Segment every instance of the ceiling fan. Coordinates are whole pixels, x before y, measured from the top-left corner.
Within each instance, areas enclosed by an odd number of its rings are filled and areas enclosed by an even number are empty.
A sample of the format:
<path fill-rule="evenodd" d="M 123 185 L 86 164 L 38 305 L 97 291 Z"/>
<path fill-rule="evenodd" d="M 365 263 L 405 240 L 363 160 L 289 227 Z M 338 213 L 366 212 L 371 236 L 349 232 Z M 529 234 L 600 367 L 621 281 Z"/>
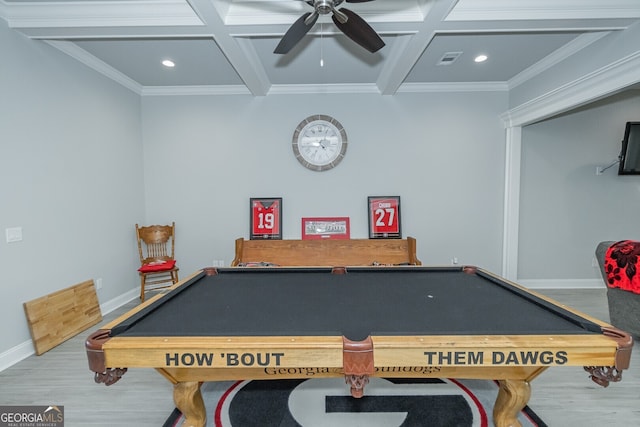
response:
<path fill-rule="evenodd" d="M 308 12 L 301 16 L 287 31 L 274 51 L 277 54 L 286 54 L 301 40 L 314 25 L 320 16 L 332 13 L 332 19 L 335 24 L 345 35 L 370 52 L 374 53 L 386 45 L 372 27 L 367 24 L 359 15 L 348 9 L 344 8 L 336 9 L 344 0 L 300 0 L 305 2 L 314 8 L 314 12 Z M 346 0 L 349 3 L 358 3 L 367 2 L 373 0 Z"/>

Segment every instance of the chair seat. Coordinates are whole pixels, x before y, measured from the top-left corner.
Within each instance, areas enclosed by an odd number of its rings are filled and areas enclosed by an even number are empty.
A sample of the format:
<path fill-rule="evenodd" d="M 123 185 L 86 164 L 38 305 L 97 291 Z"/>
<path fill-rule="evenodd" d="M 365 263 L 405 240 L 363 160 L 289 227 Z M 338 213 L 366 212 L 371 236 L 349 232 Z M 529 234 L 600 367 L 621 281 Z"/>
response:
<path fill-rule="evenodd" d="M 177 260 L 168 260 L 166 261 L 158 262 L 154 262 L 142 265 L 137 271 L 144 273 L 153 272 L 157 272 L 170 270 L 174 268 Z"/>

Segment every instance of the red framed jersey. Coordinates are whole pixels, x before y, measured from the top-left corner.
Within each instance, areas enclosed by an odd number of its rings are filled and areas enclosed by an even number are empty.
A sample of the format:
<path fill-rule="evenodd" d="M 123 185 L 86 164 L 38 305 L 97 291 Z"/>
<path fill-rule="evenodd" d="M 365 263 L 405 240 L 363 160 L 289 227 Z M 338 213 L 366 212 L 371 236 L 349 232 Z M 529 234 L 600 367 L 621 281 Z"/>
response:
<path fill-rule="evenodd" d="M 370 238 L 401 238 L 400 203 L 400 196 L 376 197 L 368 197 L 369 235 Z"/>
<path fill-rule="evenodd" d="M 282 239 L 282 198 L 250 198 L 250 239 Z"/>

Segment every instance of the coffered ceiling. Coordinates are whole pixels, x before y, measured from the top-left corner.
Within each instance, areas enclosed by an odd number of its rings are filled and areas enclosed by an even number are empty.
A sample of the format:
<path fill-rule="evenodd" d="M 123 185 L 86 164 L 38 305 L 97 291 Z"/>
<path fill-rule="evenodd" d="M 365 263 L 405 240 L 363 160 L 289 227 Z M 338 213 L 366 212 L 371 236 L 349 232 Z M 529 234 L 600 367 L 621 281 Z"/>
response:
<path fill-rule="evenodd" d="M 372 54 L 341 33 L 328 15 L 323 15 L 302 40 L 287 55 L 276 55 L 273 51 L 286 31 L 302 14 L 314 9 L 303 0 L 0 0 L 0 15 L 15 30 L 32 39 L 45 42 L 140 94 L 167 93 L 245 93 L 259 96 L 277 93 L 368 92 L 391 94 L 401 91 L 465 88 L 469 90 L 506 90 L 515 87 L 561 60 L 577 52 L 612 31 L 621 31 L 640 20 L 640 0 L 382 0 L 342 3 L 338 8 L 345 7 L 357 13 L 376 30 L 387 46 Z M 172 68 L 164 67 L 160 62 L 170 58 L 176 65 Z M 473 60 L 479 53 L 488 56 L 485 62 L 477 63 Z M 447 56 L 455 59 L 441 64 Z"/>

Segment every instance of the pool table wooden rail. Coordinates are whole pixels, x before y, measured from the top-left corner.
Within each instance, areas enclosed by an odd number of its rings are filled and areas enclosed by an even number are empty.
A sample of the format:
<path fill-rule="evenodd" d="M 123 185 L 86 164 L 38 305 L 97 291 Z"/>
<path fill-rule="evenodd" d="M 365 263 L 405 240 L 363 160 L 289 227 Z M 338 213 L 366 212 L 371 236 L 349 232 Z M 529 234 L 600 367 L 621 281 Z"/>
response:
<path fill-rule="evenodd" d="M 90 368 L 95 373 L 97 382 L 102 378 L 117 381 L 109 376 L 111 368 L 149 367 L 165 371 L 185 369 L 200 376 L 202 380 L 251 378 L 256 379 L 268 378 L 275 372 L 283 373 L 289 378 L 304 378 L 315 372 L 319 376 L 359 375 L 384 376 L 413 372 L 425 377 L 444 375 L 465 378 L 480 378 L 497 379 L 514 378 L 532 380 L 531 376 L 551 366 L 588 366 L 598 370 L 592 373 L 599 384 L 603 381 L 618 381 L 620 378 L 607 378 L 606 374 L 611 368 L 619 372 L 628 368 L 632 342 L 629 335 L 621 333 L 618 339 L 611 339 L 611 334 L 602 335 L 514 336 L 372 336 L 369 341 L 353 342 L 341 336 L 179 337 L 109 337 L 109 330 L 101 329 L 92 334 L 86 342 Z M 367 368 L 354 366 L 348 355 L 359 352 L 357 364 L 369 364 Z M 189 376 L 187 372 L 170 376 L 175 378 Z"/>

